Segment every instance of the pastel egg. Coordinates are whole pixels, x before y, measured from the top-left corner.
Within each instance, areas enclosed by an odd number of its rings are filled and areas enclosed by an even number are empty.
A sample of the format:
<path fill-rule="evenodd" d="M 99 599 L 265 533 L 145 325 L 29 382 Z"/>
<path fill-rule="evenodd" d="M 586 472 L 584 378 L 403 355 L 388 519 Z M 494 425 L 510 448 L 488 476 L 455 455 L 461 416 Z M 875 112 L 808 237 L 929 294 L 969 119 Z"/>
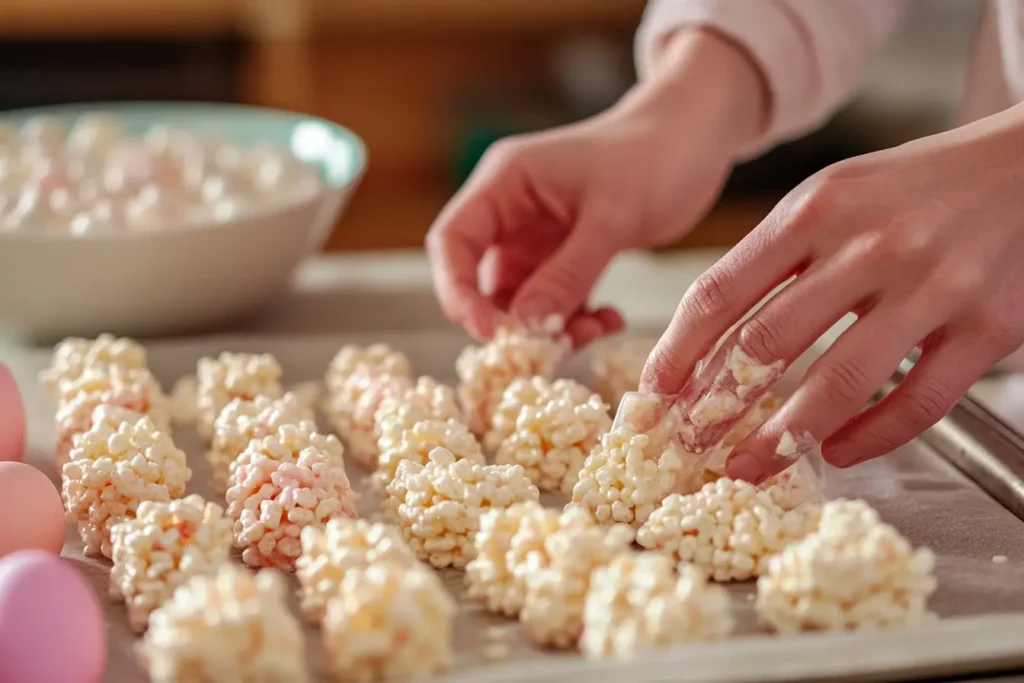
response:
<path fill-rule="evenodd" d="M 4 683 L 98 683 L 103 679 L 106 662 L 106 637 L 102 609 L 94 592 L 86 580 L 71 564 L 57 556 L 42 551 L 23 551 L 0 559 L 0 680 Z"/>
<path fill-rule="evenodd" d="M 46 475 L 32 466 L 19 462 L 0 462 L 0 520 L 4 520 L 0 528 L 0 558 L 20 550 L 39 550 L 59 554 L 63 546 L 66 531 L 63 505 L 60 494 L 55 486 Z"/>
<path fill-rule="evenodd" d="M 0 362 L 0 461 L 18 461 L 22 460 L 26 442 L 27 424 L 26 414 L 21 394 L 16 381 L 11 372 L 6 365 Z"/>

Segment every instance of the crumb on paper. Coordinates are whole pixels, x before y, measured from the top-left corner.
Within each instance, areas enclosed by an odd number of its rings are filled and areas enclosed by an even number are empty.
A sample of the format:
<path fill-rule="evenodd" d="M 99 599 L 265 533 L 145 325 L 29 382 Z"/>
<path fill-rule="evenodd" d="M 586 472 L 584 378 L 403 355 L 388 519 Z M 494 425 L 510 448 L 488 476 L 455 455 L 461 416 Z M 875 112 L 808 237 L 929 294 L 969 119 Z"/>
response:
<path fill-rule="evenodd" d="M 992 557 L 992 562 L 995 564 L 1004 564 L 1008 562 L 1009 558 L 1005 555 L 996 555 Z"/>

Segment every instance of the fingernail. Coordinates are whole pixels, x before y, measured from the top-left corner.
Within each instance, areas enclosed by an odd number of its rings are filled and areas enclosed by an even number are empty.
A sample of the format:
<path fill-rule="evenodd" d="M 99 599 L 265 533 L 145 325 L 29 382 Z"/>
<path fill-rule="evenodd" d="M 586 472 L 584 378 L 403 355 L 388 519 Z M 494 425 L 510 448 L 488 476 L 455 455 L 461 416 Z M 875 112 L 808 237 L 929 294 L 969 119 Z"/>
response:
<path fill-rule="evenodd" d="M 730 455 L 726 463 L 726 472 L 729 477 L 733 479 L 740 479 L 751 483 L 757 485 L 763 482 L 766 478 L 765 472 L 759 461 L 752 455 L 744 453 Z"/>

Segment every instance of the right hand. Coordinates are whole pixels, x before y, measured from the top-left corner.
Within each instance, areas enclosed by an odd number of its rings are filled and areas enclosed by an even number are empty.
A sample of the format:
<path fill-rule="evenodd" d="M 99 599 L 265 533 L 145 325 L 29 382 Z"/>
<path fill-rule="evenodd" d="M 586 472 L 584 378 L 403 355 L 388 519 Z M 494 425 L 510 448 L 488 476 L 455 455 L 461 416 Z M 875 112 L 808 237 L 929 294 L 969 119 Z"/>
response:
<path fill-rule="evenodd" d="M 756 69 L 738 48 L 718 37 L 698 30 L 676 35 L 664 48 L 655 76 L 635 88 L 609 110 L 593 118 L 561 128 L 502 140 L 490 148 L 468 181 L 443 210 L 426 237 L 436 288 L 444 313 L 482 340 L 490 337 L 502 313 L 527 323 L 542 322 L 554 315 L 566 321 L 566 330 L 578 347 L 624 326 L 621 315 L 612 308 L 588 308 L 589 294 L 609 262 L 621 250 L 669 243 L 685 235 L 714 206 L 739 148 L 758 131 L 763 94 Z"/>

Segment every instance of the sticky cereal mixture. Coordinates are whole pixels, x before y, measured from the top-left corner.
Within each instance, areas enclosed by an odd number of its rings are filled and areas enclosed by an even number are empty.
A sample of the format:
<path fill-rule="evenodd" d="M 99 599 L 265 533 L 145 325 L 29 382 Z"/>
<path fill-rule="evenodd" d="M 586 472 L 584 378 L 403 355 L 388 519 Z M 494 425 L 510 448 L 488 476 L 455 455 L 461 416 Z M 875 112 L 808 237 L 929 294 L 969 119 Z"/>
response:
<path fill-rule="evenodd" d="M 673 561 L 661 554 L 626 552 L 618 556 L 607 566 L 597 569 L 592 576 L 583 611 L 583 634 L 580 640 L 580 649 L 586 656 L 596 659 L 627 659 L 641 653 L 665 648 L 678 643 L 724 639 L 731 635 L 735 625 L 730 609 L 729 595 L 723 587 L 708 583 L 704 573 L 692 565 L 681 565 L 677 579 Z"/>
<path fill-rule="evenodd" d="M 482 465 L 486 464 L 482 450 L 474 435 L 461 422 L 451 419 L 445 422 L 433 420 L 419 422 L 403 432 L 398 442 L 391 448 L 380 454 L 374 479 L 383 489 L 395 478 L 401 461 L 411 461 L 424 466 L 428 463 L 430 453 L 436 448 L 443 448 L 451 453 L 457 460 L 466 459 Z"/>
<path fill-rule="evenodd" d="M 328 670 L 341 680 L 375 681 L 387 678 L 417 679 L 441 673 L 449 668 L 453 660 L 453 622 L 457 611 L 455 603 L 437 575 L 421 565 L 405 565 L 382 563 L 346 573 L 337 588 L 337 594 L 328 601 L 322 628 Z"/>
<path fill-rule="evenodd" d="M 55 421 L 57 437 L 56 454 L 58 465 L 66 462 L 76 436 L 92 428 L 95 409 L 101 405 L 115 406 L 148 416 L 160 431 L 168 432 L 170 427 L 170 413 L 167 401 L 155 379 L 145 368 L 135 369 L 116 366 L 86 368 L 76 379 L 67 381 L 62 384 Z"/>
<path fill-rule="evenodd" d="M 699 567 L 715 581 L 742 581 L 764 574 L 770 558 L 813 531 L 818 521 L 818 509 L 813 507 L 787 512 L 776 504 L 769 491 L 760 490 L 746 482 L 723 478 L 706 485 L 696 493 L 687 495 L 673 494 L 666 498 L 637 533 L 637 542 L 645 548 L 665 553 L 676 562 L 691 563 Z"/>
<path fill-rule="evenodd" d="M 544 550 L 548 557 L 547 565 L 526 573 L 527 595 L 519 617 L 529 638 L 538 645 L 546 647 L 566 648 L 575 646 L 581 634 L 585 601 L 593 572 L 611 562 L 614 557 L 628 550 L 634 538 L 633 530 L 625 525 L 616 525 L 607 528 L 592 524 L 572 524 L 549 535 L 544 542 Z"/>
<path fill-rule="evenodd" d="M 143 501 L 139 506 L 135 518 L 119 522 L 111 528 L 113 566 L 111 572 L 110 593 L 126 602 L 130 625 L 137 631 L 145 630 L 150 613 L 166 601 L 178 587 L 193 576 L 213 574 L 224 563 L 228 562 L 232 542 L 231 521 L 225 517 L 222 508 L 194 494 L 185 498 L 164 502 Z"/>
<path fill-rule="evenodd" d="M 284 394 L 281 382 L 282 368 L 276 358 L 269 354 L 256 354 L 223 352 L 216 358 L 201 358 L 197 366 L 197 428 L 201 436 L 208 440 L 212 438 L 216 418 L 232 399 L 239 398 L 249 400 L 262 396 L 276 398 Z"/>
<path fill-rule="evenodd" d="M 607 406 L 596 393 L 581 402 L 566 397 L 554 399 L 540 406 L 525 406 L 520 410 L 513 432 L 501 445 L 497 452 L 495 461 L 499 464 L 517 464 L 522 466 L 531 480 L 543 491 L 558 491 L 570 496 L 587 457 L 611 424 Z"/>
<path fill-rule="evenodd" d="M 343 411 L 346 416 L 344 426 L 335 419 L 335 426 L 346 440 L 350 455 L 368 469 L 372 469 L 379 454 L 377 443 L 378 437 L 375 415 L 382 402 L 403 395 L 414 387 L 412 380 L 406 376 L 361 374 L 353 378 L 353 385 L 359 396 L 351 413 Z"/>
<path fill-rule="evenodd" d="M 567 399 L 575 403 L 585 403 L 593 393 L 588 388 L 572 380 L 562 379 L 551 381 L 543 377 L 537 376 L 513 380 L 504 391 L 501 399 L 491 417 L 489 428 L 483 439 L 484 445 L 489 452 L 496 452 L 504 442 L 516 430 L 516 421 L 524 407 L 539 407 L 559 398 Z"/>
<path fill-rule="evenodd" d="M 935 556 L 928 548 L 915 549 L 897 530 L 881 521 L 876 511 L 863 501 L 835 500 L 824 504 L 818 529 L 800 542 L 791 545 L 769 561 L 766 573 L 758 580 L 756 607 L 761 621 L 780 633 L 793 633 L 804 630 L 858 630 L 917 625 L 935 618 L 926 605 L 937 584 L 934 574 Z"/>
<path fill-rule="evenodd" d="M 315 434 L 317 430 L 314 412 L 303 404 L 295 394 L 287 392 L 279 398 L 258 396 L 250 400 L 237 398 L 228 403 L 220 413 L 214 423 L 212 444 L 207 454 L 214 486 L 222 493 L 226 488 L 231 466 L 253 439 L 261 439 L 277 434 L 279 427 L 292 424 L 300 434 Z"/>
<path fill-rule="evenodd" d="M 384 344 L 375 344 L 369 346 L 347 345 L 341 348 L 332 359 L 325 376 L 326 393 L 323 398 L 322 409 L 337 433 L 346 440 L 356 429 L 354 422 L 358 404 L 362 396 L 370 387 L 372 381 L 377 377 L 388 376 L 410 380 L 412 376 L 411 365 L 406 355 Z"/>
<path fill-rule="evenodd" d="M 414 386 L 399 395 L 385 396 L 374 414 L 375 429 L 377 436 L 377 452 L 382 453 L 396 446 L 400 441 L 403 433 L 419 422 L 429 420 L 445 422 L 449 420 L 461 420 L 461 415 L 454 389 L 437 381 L 431 377 L 420 376 Z"/>
<path fill-rule="evenodd" d="M 300 535 L 301 554 L 296 563 L 296 572 L 300 587 L 301 609 L 310 621 L 317 623 L 323 619 L 328 600 L 338 592 L 338 588 L 345 576 L 352 571 L 383 564 L 396 564 L 406 567 L 418 566 L 418 560 L 405 543 L 397 526 L 337 517 L 328 521 L 324 527 L 304 527 Z"/>
<path fill-rule="evenodd" d="M 468 594 L 471 598 L 481 600 L 489 611 L 509 617 L 517 617 L 523 607 L 527 595 L 526 578 L 529 573 L 548 566 L 548 557 L 545 544 L 549 536 L 560 530 L 593 525 L 593 521 L 582 511 L 574 509 L 564 513 L 559 509 L 545 508 L 534 500 L 515 504 L 505 509 L 490 510 L 481 517 L 480 529 L 475 538 L 475 556 L 466 567 Z"/>
<path fill-rule="evenodd" d="M 55 347 L 50 366 L 39 374 L 40 383 L 51 397 L 56 398 L 60 395 L 63 383 L 78 379 L 87 368 L 105 368 L 116 365 L 128 369 L 147 369 L 147 354 L 142 346 L 130 339 L 104 334 L 92 340 L 80 338 L 69 338 L 62 341 Z"/>
<path fill-rule="evenodd" d="M 637 338 L 624 341 L 598 349 L 590 357 L 590 367 L 594 380 L 594 387 L 608 404 L 616 407 L 626 392 L 637 390 L 645 364 L 656 343 L 654 339 Z"/>
<path fill-rule="evenodd" d="M 68 462 L 62 467 L 62 495 L 65 502 L 67 522 L 78 523 L 86 554 L 93 555 L 99 553 L 108 558 L 113 555 L 109 528 L 121 520 L 134 518 L 139 507 L 144 501 L 165 502 L 183 495 L 191 474 L 184 452 L 176 447 L 167 433 L 157 430 L 150 418 L 144 417 L 136 422 L 125 421 L 115 425 L 112 419 L 103 419 L 77 438 Z"/>
<path fill-rule="evenodd" d="M 223 564 L 213 576 L 204 575 L 193 577 L 175 592 L 172 598 L 151 614 L 149 628 L 140 645 L 139 651 L 153 683 L 193 683 L 200 681 L 231 683 L 306 683 L 310 680 L 301 625 L 289 610 L 286 601 L 286 584 L 282 577 L 270 569 L 255 574 L 230 564 Z"/>
<path fill-rule="evenodd" d="M 464 568 L 474 553 L 473 542 L 483 513 L 490 509 L 506 508 L 515 503 L 539 498 L 539 491 L 529 480 L 520 466 L 485 465 L 470 459 L 459 459 L 445 448 L 436 448 L 429 455 L 427 464 L 406 460 L 400 463 L 395 477 L 386 489 L 397 522 L 407 543 L 417 556 L 437 568 L 451 567 Z"/>
<path fill-rule="evenodd" d="M 235 474 L 238 468 L 249 466 L 258 457 L 280 462 L 296 463 L 302 452 L 308 448 L 314 448 L 336 467 L 344 468 L 344 448 L 336 436 L 322 434 L 316 431 L 314 425 L 309 422 L 288 422 L 279 426 L 272 432 L 266 436 L 249 441 L 242 452 L 229 464 L 226 483 L 228 487 L 235 486 Z"/>
<path fill-rule="evenodd" d="M 251 443 L 234 464 L 226 495 L 228 514 L 234 521 L 233 529 L 236 547 L 242 549 L 242 559 L 248 566 L 293 569 L 301 552 L 300 535 L 303 528 L 324 526 L 329 520 L 339 516 L 356 518 L 355 497 L 340 457 L 340 445 L 332 452 L 314 445 L 304 446 L 298 451 L 296 441 L 288 442 L 276 435 Z M 290 428 L 286 426 L 279 429 L 279 435 Z M 334 438 L 312 435 L 326 440 Z"/>
<path fill-rule="evenodd" d="M 456 371 L 459 378 L 458 394 L 466 423 L 475 434 L 483 435 L 491 424 L 491 417 L 501 401 L 505 390 L 514 379 L 538 376 L 549 379 L 553 376 L 557 366 L 569 351 L 570 345 L 566 338 L 532 334 L 523 330 L 499 329 L 491 341 L 481 346 L 470 346 L 463 350 L 456 362 Z"/>

